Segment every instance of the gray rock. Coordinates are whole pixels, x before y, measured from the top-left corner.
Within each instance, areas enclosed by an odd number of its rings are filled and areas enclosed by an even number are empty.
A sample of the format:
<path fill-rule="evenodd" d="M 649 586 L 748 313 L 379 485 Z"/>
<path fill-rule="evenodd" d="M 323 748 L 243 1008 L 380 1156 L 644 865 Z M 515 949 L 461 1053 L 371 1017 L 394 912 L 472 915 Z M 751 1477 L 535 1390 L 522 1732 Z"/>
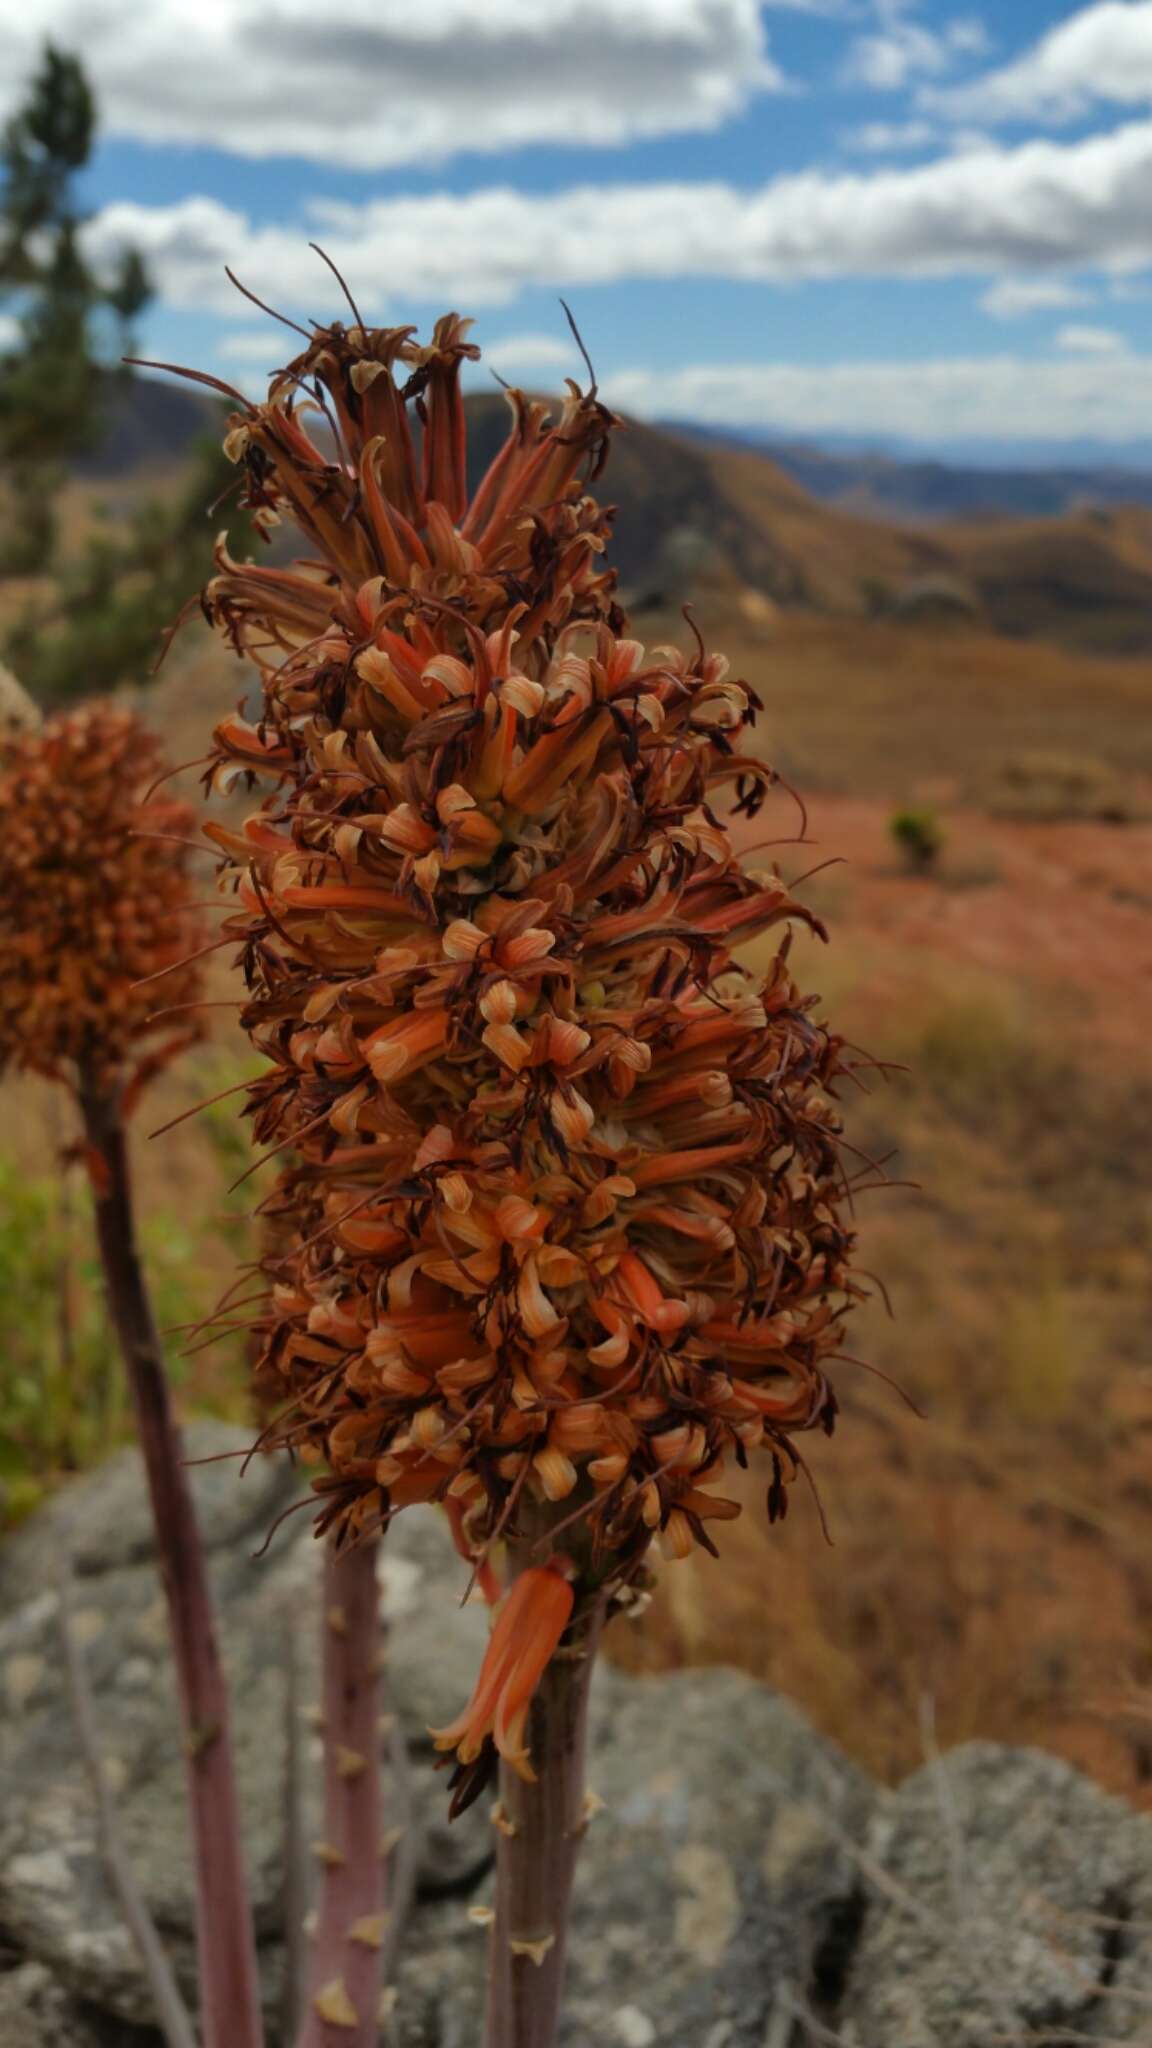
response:
<path fill-rule="evenodd" d="M 14 674 L 4 663 L 0 662 L 0 732 L 12 733 L 33 730 L 41 724 L 42 716 L 38 707 Z"/>
<path fill-rule="evenodd" d="M 459 1604 L 469 1584 L 470 1571 L 454 1552 L 442 1513 L 419 1507 L 397 1517 L 382 1548 L 381 1571 L 385 1619 L 395 1626 L 394 1649 L 389 1661 L 389 1689 L 392 1702 L 415 1735 L 453 1720 L 469 1698 L 487 1641 L 488 1619 L 482 1600 Z"/>
<path fill-rule="evenodd" d="M 884 1872 L 885 1891 L 868 1884 L 867 1908 L 844 1996 L 844 2041 L 865 2048 L 989 2048 L 993 2042 L 1055 2048 L 1080 2040 L 1152 2042 L 1152 1822 L 1101 1791 L 1063 1761 L 1042 1753 L 974 1742 L 908 1779 L 875 1824 L 868 1849 Z"/>
<path fill-rule="evenodd" d="M 808 1983 L 840 1902 L 853 1890 L 855 1870 L 845 1847 L 862 1834 L 876 1800 L 874 1788 L 787 1702 L 740 1673 L 719 1669 L 630 1682 L 611 1673 L 594 1709 L 589 1783 L 605 1800 L 577 1879 L 568 2038 L 656 2044 L 703 2042 L 725 2022 L 727 2048 L 761 2048 L 779 1979 Z M 592 1939 L 579 1939 L 581 1917 L 596 1925 Z"/>
<path fill-rule="evenodd" d="M 196 1979 L 181 1740 L 167 1650 L 165 1609 L 154 1563 L 140 1460 L 129 1451 L 61 1493 L 4 1548 L 0 1586 L 6 1617 L 0 1624 L 0 1932 L 15 1949 L 48 1965 L 72 1992 L 129 2023 L 146 2023 L 152 2009 L 137 1957 L 110 1894 L 96 1840 L 92 1793 L 77 1747 L 61 1652 L 59 1574 L 70 1558 L 79 1572 L 70 1597 L 71 1625 L 81 1639 L 125 1850 L 181 1981 L 191 1994 Z M 254 1911 L 270 2012 L 279 1991 L 287 1667 L 290 1635 L 297 1645 L 303 1702 L 317 1698 L 318 1564 L 307 1509 L 287 1521 L 262 1558 L 252 1555 L 299 1485 L 286 1461 L 255 1460 L 242 1482 L 237 1459 L 193 1467 L 193 1481 L 208 1546 L 233 1709 L 233 1733 Z M 482 1610 L 458 1607 L 468 1577 L 439 1516 L 414 1512 L 396 1526 L 382 1568 L 382 1613 L 404 1619 L 390 1694 L 412 1748 L 411 1793 L 425 1836 L 417 1884 L 434 1895 L 474 1882 L 491 1860 L 490 1830 L 479 1812 L 446 1835 L 444 1779 L 433 1773 L 428 1727 L 456 1714 L 471 1690 L 488 1627 Z M 318 1834 L 318 1738 L 304 1708 L 303 1746 L 311 1808 L 305 1815 L 310 1839 Z M 246 1443 L 244 1434 L 204 1424 L 189 1434 L 188 1453 L 199 1458 Z"/>
<path fill-rule="evenodd" d="M 71 1997 L 45 1966 L 29 1961 L 0 1974 L 0 2041 L 8 2048 L 152 2048 L 158 2037 L 151 2031 L 125 2030 L 122 2025 L 91 2007 L 85 2007 Z"/>
<path fill-rule="evenodd" d="M 1055 1758 L 975 1744 L 918 1773 L 893 1795 L 874 1786 L 783 1700 L 735 1671 L 705 1670 L 637 1680 L 603 1667 L 593 1690 L 589 1784 L 605 1802 L 590 1829 L 577 1876 L 564 2048 L 961 2048 L 1070 2048 L 1073 2042 L 1152 2043 L 1152 1819 L 1135 1815 Z M 96 1846 L 91 1794 L 76 1746 L 60 1656 L 58 1571 L 67 1557 L 80 1567 L 72 1598 L 128 1854 L 180 1979 L 194 1993 L 194 1954 L 180 1744 L 139 1466 L 129 1455 L 59 1495 L 0 1554 L 0 2039 L 9 2048 L 158 2048 L 138 1962 L 112 1902 Z M 387 1540 L 380 1576 L 390 1703 L 398 1715 L 421 1853 L 387 2048 L 474 2048 L 479 2038 L 486 1937 L 468 1914 L 490 1900 L 491 1831 L 484 1801 L 449 1830 L 428 1728 L 454 1716 L 472 1688 L 487 1632 L 483 1609 L 458 1604 L 468 1577 L 439 1516 L 422 1509 L 404 1514 Z M 232 1461 L 194 1469 L 221 1612 L 264 1987 L 270 2014 L 279 1996 L 287 1644 L 298 1644 L 302 1702 L 316 1697 L 317 1554 L 306 1509 L 286 1522 L 262 1559 L 251 1555 L 297 1483 L 287 1467 L 259 1461 L 240 1486 Z M 234 1446 L 238 1436 L 213 1427 L 193 1434 L 196 1455 Z M 318 1739 L 303 1707 L 305 1763 L 318 1760 Z"/>
<path fill-rule="evenodd" d="M 97 1848 L 91 1790 L 77 1747 L 61 1652 L 59 1576 L 70 1559 L 78 1573 L 69 1604 L 93 1689 L 106 1771 L 117 1793 L 121 1831 L 138 1881 L 185 1984 L 194 1974 L 181 1738 L 167 1652 L 165 1608 L 153 1560 L 142 1469 L 135 1453 L 124 1453 L 56 1497 L 6 1548 L 1 1589 L 8 1613 L 0 1628 L 0 1697 L 8 1710 L 0 1724 L 0 1924 L 13 1945 L 48 1964 L 74 1993 L 131 2022 L 147 2021 L 151 2008 L 133 1945 L 120 1921 Z M 309 1601 L 310 1562 L 298 1541 L 259 1564 L 250 1555 L 295 1485 L 289 1468 L 259 1461 L 241 1485 L 236 1460 L 192 1469 L 223 1627 L 221 1648 L 237 1704 L 234 1730 L 258 1925 L 271 1930 L 278 1896 L 286 1613 Z M 244 1442 L 240 1433 L 204 1427 L 189 1434 L 188 1454 L 200 1457 Z M 23 1586 L 30 1597 L 11 1610 L 13 1590 Z"/>
<path fill-rule="evenodd" d="M 69 1562 L 78 1578 L 100 1577 L 124 1567 L 147 1562 L 155 1555 L 148 1500 L 138 1453 L 128 1448 L 111 1457 L 98 1471 L 60 1490 L 0 1548 L 0 1618 L 43 1592 L 55 1592 L 62 1564 Z M 183 1433 L 184 1449 L 192 1474 L 205 1547 L 216 1553 L 244 1553 L 257 1545 L 282 1506 L 291 1498 L 297 1482 L 286 1459 L 256 1456 L 239 1475 L 254 1432 L 213 1421 L 193 1422 Z"/>
<path fill-rule="evenodd" d="M 593 2043 L 622 2048 L 763 2048 L 781 1980 L 809 1985 L 844 1900 L 851 1898 L 857 1877 L 849 1846 L 863 1834 L 878 1796 L 863 1775 L 819 1736 L 793 1707 L 741 1673 L 718 1668 L 636 1680 L 602 1667 L 593 1693 L 588 1784 L 606 1803 L 591 1825 L 577 1873 L 563 2042 L 567 2048 Z M 402 1975 L 402 2048 L 473 2048 L 480 2035 L 484 1944 L 459 1906 L 414 1924 Z"/>

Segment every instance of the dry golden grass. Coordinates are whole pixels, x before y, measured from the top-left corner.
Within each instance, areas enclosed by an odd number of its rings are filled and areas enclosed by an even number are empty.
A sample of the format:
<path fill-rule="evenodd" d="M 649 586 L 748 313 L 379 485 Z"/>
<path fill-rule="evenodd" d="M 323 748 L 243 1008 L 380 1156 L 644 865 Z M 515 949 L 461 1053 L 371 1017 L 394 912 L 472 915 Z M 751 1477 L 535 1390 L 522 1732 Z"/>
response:
<path fill-rule="evenodd" d="M 896 805 L 924 790 L 980 806 L 1001 785 L 1005 763 L 1041 748 L 1054 754 L 1089 756 L 1125 780 L 1152 777 L 1152 684 L 1147 663 L 1129 658 L 1076 654 L 1052 645 L 1008 639 L 966 625 L 939 628 L 784 611 L 767 641 L 733 629 L 728 601 L 703 596 L 696 611 L 705 639 L 728 650 L 737 672 L 750 678 L 763 700 L 760 749 L 804 790 L 882 797 Z M 636 632 L 650 641 L 683 637 L 684 621 L 670 614 L 639 619 Z"/>
<path fill-rule="evenodd" d="M 1148 1797 L 1149 1745 L 1115 1703 L 1152 1679 L 1152 1499 L 1146 1481 L 1152 1429 L 1152 1363 L 1145 1331 L 1152 1209 L 1131 1131 L 1152 1124 L 1152 1078 L 1092 1072 L 1017 989 L 942 969 L 914 981 L 904 964 L 848 955 L 839 968 L 836 1010 L 848 1030 L 909 1067 L 869 1099 L 853 1125 L 857 1143 L 876 1156 L 898 1147 L 898 1173 L 920 1184 L 861 1200 L 869 1261 L 891 1289 L 895 1321 L 875 1302 L 852 1333 L 852 1353 L 889 1371 L 926 1412 L 922 1421 L 860 1366 L 840 1366 L 845 1415 L 835 1440 L 811 1446 L 811 1461 L 832 1529 L 830 1548 L 802 1488 L 783 1530 L 767 1531 L 756 1498 L 726 1537 L 721 1563 L 703 1559 L 668 1572 L 643 1629 L 616 1641 L 616 1655 L 642 1669 L 699 1661 L 737 1661 L 800 1700 L 821 1726 L 883 1775 L 898 1775 L 920 1760 L 919 1699 L 932 1695 L 943 1741 L 988 1736 L 1054 1747 L 1129 1795 Z M 905 995 L 896 1007 L 884 985 L 891 966 Z"/>

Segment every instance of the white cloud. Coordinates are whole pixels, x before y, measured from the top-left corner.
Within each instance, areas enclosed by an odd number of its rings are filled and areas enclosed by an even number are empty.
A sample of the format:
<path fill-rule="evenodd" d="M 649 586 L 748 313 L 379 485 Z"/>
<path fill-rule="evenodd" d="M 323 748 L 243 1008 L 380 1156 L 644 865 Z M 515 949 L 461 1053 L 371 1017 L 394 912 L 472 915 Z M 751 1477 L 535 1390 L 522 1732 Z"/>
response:
<path fill-rule="evenodd" d="M 853 173 L 803 172 L 746 192 L 723 183 L 661 182 L 572 187 L 541 196 L 499 186 L 457 195 L 444 192 L 353 204 L 314 201 L 304 224 L 255 225 L 246 215 L 202 195 L 155 207 L 127 200 L 105 207 L 87 230 L 97 260 L 129 241 L 140 247 L 170 305 L 237 314 L 241 306 L 222 272 L 227 261 L 259 295 L 288 310 L 310 311 L 333 298 L 308 239 L 321 240 L 371 315 L 396 298 L 481 305 L 506 303 L 527 285 L 595 285 L 625 278 L 781 280 L 843 276 L 925 277 L 1006 271 L 1137 270 L 1152 264 L 1152 121 L 1073 143 L 1037 139 L 1008 150 L 991 145 L 917 166 Z"/>
<path fill-rule="evenodd" d="M 898 91 L 917 78 L 942 75 L 961 57 L 985 54 L 989 45 L 983 23 L 976 17 L 959 17 L 945 21 L 935 30 L 912 18 L 911 9 L 916 0 L 875 0 L 880 26 L 875 30 L 854 39 L 842 72 L 846 83 L 883 91 Z"/>
<path fill-rule="evenodd" d="M 1123 337 L 1112 329 L 1069 324 L 1054 336 L 1059 355 L 1039 358 L 1007 354 L 926 360 L 820 364 L 783 362 L 697 364 L 663 370 L 626 365 L 611 370 L 598 361 L 602 394 L 610 405 L 639 416 L 689 420 L 703 425 L 810 433 L 881 435 L 938 442 L 949 439 L 1058 440 L 1074 435 L 1119 443 L 1146 436 L 1152 412 L 1152 356 L 1129 354 Z M 534 369 L 561 372 L 571 355 L 562 338 L 532 331 L 488 343 L 482 329 L 476 333 L 485 351 L 476 378 L 482 383 L 490 365 L 512 373 Z M 271 328 L 267 337 L 241 329 L 226 337 L 218 353 L 270 370 L 284 354 Z M 1123 377 L 1109 374 L 1109 359 L 1123 355 Z"/>
<path fill-rule="evenodd" d="M 1086 305 L 1093 302 L 1096 294 L 1060 278 L 1025 278 L 1007 277 L 997 281 L 983 293 L 978 302 L 982 311 L 999 320 L 1010 320 L 1036 312 Z"/>
<path fill-rule="evenodd" d="M 1055 338 L 1057 347 L 1068 353 L 1093 356 L 1117 355 L 1127 350 L 1126 338 L 1116 330 L 1096 325 L 1080 324 L 1066 324 L 1058 330 Z"/>
<path fill-rule="evenodd" d="M 1009 356 L 830 364 L 759 363 L 691 366 L 665 372 L 634 368 L 601 378 L 602 393 L 609 405 L 647 417 L 684 419 L 706 424 L 807 433 L 830 432 L 929 440 L 1005 438 L 1043 442 L 1075 435 L 1123 444 L 1147 434 L 1152 408 L 1152 355 L 1125 355 L 1123 377 L 1108 375 L 1102 362 L 1086 355 L 1040 360 Z"/>
<path fill-rule="evenodd" d="M 492 369 L 504 375 L 517 376 L 538 371 L 576 373 L 584 368 L 574 341 L 566 330 L 556 333 L 525 331 L 483 338 L 483 366 L 476 381 L 489 382 Z M 268 321 L 262 329 L 234 329 L 222 335 L 216 345 L 216 356 L 221 365 L 246 364 L 270 374 L 294 348 L 285 340 L 283 329 Z M 4 333 L 0 324 L 0 341 Z"/>
<path fill-rule="evenodd" d="M 154 143 L 208 144 L 250 158 L 286 154 L 363 169 L 440 161 L 466 150 L 492 152 L 534 143 L 614 145 L 642 135 L 712 130 L 743 110 L 757 93 L 785 83 L 769 55 L 758 0 L 517 0 L 331 0 L 319 11 L 312 0 L 24 0 L 0 11 L 0 115 L 12 103 L 47 34 L 62 47 L 80 49 L 95 87 L 106 131 Z"/>
<path fill-rule="evenodd" d="M 843 146 L 860 153 L 874 155 L 892 155 L 921 150 L 934 143 L 949 156 L 973 153 L 996 148 L 996 143 L 985 131 L 969 127 L 955 127 L 945 134 L 941 132 L 939 124 L 921 119 L 913 119 L 902 122 L 868 122 L 846 132 L 840 137 Z"/>
<path fill-rule="evenodd" d="M 8 313 L 0 312 L 0 350 L 5 350 L 13 346 L 19 337 L 19 320 L 13 315 Z"/>
<path fill-rule="evenodd" d="M 285 350 L 276 341 L 278 329 L 271 325 L 259 330 L 235 330 L 222 336 L 217 344 L 217 355 L 225 360 L 257 363 L 270 371 L 276 367 Z"/>
<path fill-rule="evenodd" d="M 917 119 L 904 122 L 869 122 L 845 133 L 842 139 L 846 147 L 868 154 L 887 154 L 924 148 L 937 139 L 937 129 L 929 122 Z"/>
<path fill-rule="evenodd" d="M 923 100 L 941 113 L 990 123 L 1046 118 L 1057 122 L 1074 118 L 1103 103 L 1142 107 L 1152 101 L 1152 0 L 1099 0 L 1058 24 L 1015 61 L 959 87 L 924 89 Z"/>
<path fill-rule="evenodd" d="M 573 341 L 567 333 L 554 335 L 542 332 L 524 332 L 501 336 L 487 343 L 484 350 L 484 361 L 502 371 L 521 371 L 547 368 L 565 370 L 580 366 L 580 357 Z"/>

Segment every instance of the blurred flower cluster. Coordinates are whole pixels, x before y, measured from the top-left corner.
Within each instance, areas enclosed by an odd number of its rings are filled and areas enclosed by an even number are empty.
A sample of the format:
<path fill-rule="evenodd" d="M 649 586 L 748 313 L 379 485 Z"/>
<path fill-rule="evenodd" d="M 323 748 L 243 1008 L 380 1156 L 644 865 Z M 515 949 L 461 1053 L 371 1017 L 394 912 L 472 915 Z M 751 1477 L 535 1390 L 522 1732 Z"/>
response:
<path fill-rule="evenodd" d="M 93 702 L 3 739 L 0 754 L 0 1064 L 121 1094 L 126 1109 L 142 1084 L 192 1038 L 200 969 L 187 957 L 198 950 L 205 936 L 189 892 L 191 808 L 152 790 L 165 768 L 158 742 L 132 712 L 107 703 Z"/>
<path fill-rule="evenodd" d="M 329 326 L 231 425 L 226 447 L 243 471 L 243 498 L 266 533 L 293 522 L 310 552 L 297 563 L 237 564 L 221 546 L 204 609 L 264 680 L 260 717 L 230 716 L 215 733 L 214 786 L 264 780 L 265 800 L 243 826 L 212 823 L 249 983 L 245 1025 L 269 1065 L 250 1093 L 256 1137 L 286 1159 L 265 1209 L 275 1224 L 259 1376 L 284 1407 L 275 1435 L 319 1463 L 325 1522 L 349 1538 L 413 1501 L 443 1500 L 465 1551 L 479 1558 L 529 1500 L 550 1507 L 585 1575 L 628 1575 L 654 1536 L 680 1557 L 739 1509 L 722 1488 L 726 1468 L 766 1451 L 769 1511 L 781 1513 L 796 1466 L 794 1432 L 832 1425 L 836 1404 L 824 1372 L 855 1290 L 835 1090 L 844 1051 L 797 990 L 788 967 L 788 924 L 808 917 L 777 873 L 744 865 L 720 807 L 745 830 L 776 778 L 743 744 L 756 708 L 751 692 L 700 646 L 646 649 L 627 635 L 602 558 L 610 519 L 589 491 L 615 423 L 595 396 L 572 385 L 557 417 L 513 391 L 508 440 L 470 495 L 460 381 L 468 324 L 448 315 L 423 347 L 411 331 Z M 766 973 L 740 965 L 739 948 L 778 927 Z"/>

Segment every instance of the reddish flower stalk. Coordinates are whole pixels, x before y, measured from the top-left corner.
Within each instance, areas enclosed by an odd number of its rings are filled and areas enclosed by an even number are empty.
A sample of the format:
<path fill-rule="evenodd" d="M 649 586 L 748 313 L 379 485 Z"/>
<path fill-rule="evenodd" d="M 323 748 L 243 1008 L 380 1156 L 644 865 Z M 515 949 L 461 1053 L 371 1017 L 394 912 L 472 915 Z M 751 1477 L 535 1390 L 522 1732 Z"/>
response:
<path fill-rule="evenodd" d="M 350 1550 L 340 1551 L 332 1539 L 325 1544 L 322 1631 L 324 1771 L 324 1835 L 315 1848 L 321 1870 L 318 1917 L 311 1956 L 306 2009 L 296 2048 L 375 2048 L 379 2035 L 379 2004 L 384 1933 L 384 1845 L 381 1838 L 379 1687 L 381 1640 L 376 1573 L 378 1539 L 370 1537 Z"/>
<path fill-rule="evenodd" d="M 112 707 L 90 706 L 61 716 L 4 747 L 0 780 L 0 1064 L 39 1072 L 68 1086 L 81 1114 L 110 1313 L 125 1366 L 148 1483 L 184 1732 L 196 1899 L 201 2017 L 205 2048 L 259 2048 L 262 2041 L 254 1941 L 212 1597 L 159 1338 L 136 1241 L 125 1119 L 145 1083 L 196 1033 L 158 1029 L 155 1008 L 194 999 L 198 982 L 184 961 L 200 944 L 180 839 L 191 823 L 186 806 L 146 800 L 163 764 L 155 741 L 133 717 Z"/>
<path fill-rule="evenodd" d="M 229 1705 L 219 1654 L 214 1604 L 178 1427 L 172 1408 L 163 1356 L 136 1242 L 126 1137 L 116 1101 L 82 1074 L 79 1095 L 93 1179 L 97 1233 L 112 1319 L 125 1365 L 148 1486 L 175 1665 L 184 1736 L 196 1903 L 201 2023 L 205 2048 L 258 2048 L 263 2039 L 251 1913 L 229 1731 Z"/>
<path fill-rule="evenodd" d="M 555 1509 L 523 1516 L 519 1540 L 508 1546 L 507 1567 L 510 1584 L 503 1615 L 514 1615 L 522 1645 L 521 1683 L 516 1698 L 519 1719 L 512 1744 L 495 1739 L 501 1753 L 498 1802 L 492 1814 L 497 1834 L 497 1875 L 488 1978 L 485 2039 L 490 2048 L 552 2048 L 561 2009 L 572 1882 L 589 1814 L 584 1772 L 589 1692 L 608 1600 L 605 1592 L 588 1592 L 577 1602 L 571 1581 L 577 1570 L 567 1557 L 539 1565 L 540 1547 Z M 550 1576 L 569 1591 L 564 1605 L 546 1587 Z"/>

